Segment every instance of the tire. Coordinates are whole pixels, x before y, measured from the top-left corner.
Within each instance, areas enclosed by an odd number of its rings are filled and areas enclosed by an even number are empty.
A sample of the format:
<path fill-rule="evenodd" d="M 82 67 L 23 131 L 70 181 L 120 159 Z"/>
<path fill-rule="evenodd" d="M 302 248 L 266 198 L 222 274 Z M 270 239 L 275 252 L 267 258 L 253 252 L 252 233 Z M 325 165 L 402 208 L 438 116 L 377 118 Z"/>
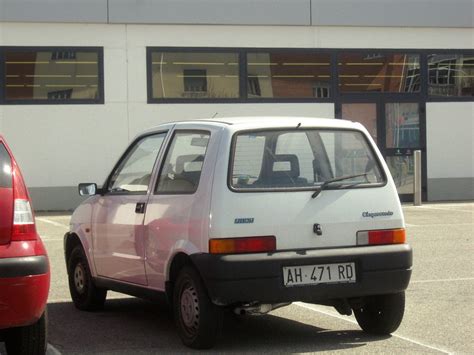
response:
<path fill-rule="evenodd" d="M 35 323 L 29 326 L 14 328 L 7 331 L 6 340 L 6 346 L 7 354 L 12 355 L 42 355 L 46 353 L 47 343 L 47 312 L 45 311 L 39 320 Z"/>
<path fill-rule="evenodd" d="M 403 318 L 405 305 L 405 292 L 399 293 L 365 297 L 363 307 L 358 309 L 354 309 L 355 316 L 360 327 L 367 333 L 381 335 L 387 335 L 397 330 Z"/>
<path fill-rule="evenodd" d="M 212 347 L 215 343 L 216 339 L 219 335 L 222 328 L 223 318 L 223 309 L 213 304 L 208 295 L 205 287 L 197 271 L 191 267 L 185 266 L 180 272 L 177 278 L 173 293 L 173 307 L 175 322 L 182 342 L 188 347 L 196 349 L 207 349 Z"/>
<path fill-rule="evenodd" d="M 106 298 L 107 290 L 96 287 L 93 281 L 87 259 L 81 246 L 76 246 L 71 253 L 67 263 L 68 267 L 68 278 L 71 297 L 76 308 L 86 311 L 93 311 L 102 309 Z"/>

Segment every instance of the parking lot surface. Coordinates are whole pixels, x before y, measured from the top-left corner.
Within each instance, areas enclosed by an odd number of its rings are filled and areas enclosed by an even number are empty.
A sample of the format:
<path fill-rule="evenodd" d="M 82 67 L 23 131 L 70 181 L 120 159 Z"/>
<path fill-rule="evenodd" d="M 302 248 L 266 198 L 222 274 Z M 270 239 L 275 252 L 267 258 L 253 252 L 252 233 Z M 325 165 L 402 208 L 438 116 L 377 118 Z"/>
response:
<path fill-rule="evenodd" d="M 414 265 L 412 280 L 406 293 L 407 301 L 404 320 L 396 333 L 389 337 L 368 336 L 361 331 L 353 317 L 341 316 L 332 308 L 301 303 L 297 303 L 274 311 L 265 316 L 238 318 L 230 314 L 226 315 L 223 334 L 215 347 L 207 352 L 224 353 L 310 353 L 314 352 L 331 353 L 338 352 L 355 353 L 474 353 L 474 298 L 473 294 L 474 274 L 473 242 L 474 228 L 474 203 L 445 203 L 441 204 L 428 204 L 418 207 L 404 205 L 408 240 L 414 250 Z M 36 217 L 38 229 L 46 245 L 51 263 L 52 277 L 48 308 L 49 314 L 49 354 L 128 354 L 179 353 L 192 351 L 182 345 L 175 330 L 170 311 L 165 301 L 153 303 L 110 292 L 104 310 L 96 313 L 82 312 L 75 309 L 71 302 L 68 289 L 62 242 L 64 233 L 68 230 L 70 215 L 54 213 L 39 213 Z M 5 353 L 4 347 L 0 342 L 0 353 Z"/>

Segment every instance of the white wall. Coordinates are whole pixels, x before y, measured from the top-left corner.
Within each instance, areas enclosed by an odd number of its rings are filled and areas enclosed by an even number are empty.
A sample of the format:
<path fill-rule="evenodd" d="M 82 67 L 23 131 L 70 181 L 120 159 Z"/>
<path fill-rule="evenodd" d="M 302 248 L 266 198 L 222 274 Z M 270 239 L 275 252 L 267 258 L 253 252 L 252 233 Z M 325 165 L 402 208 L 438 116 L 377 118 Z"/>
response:
<path fill-rule="evenodd" d="M 277 26 L 185 26 L 145 25 L 0 23 L 0 46 L 99 46 L 104 48 L 105 105 L 0 105 L 0 133 L 4 134 L 12 147 L 21 166 L 29 187 L 75 186 L 78 182 L 89 181 L 102 182 L 116 160 L 131 139 L 142 130 L 166 121 L 213 116 L 217 111 L 217 117 L 237 115 L 285 115 L 334 117 L 334 104 L 183 104 L 179 105 L 147 104 L 146 69 L 146 46 L 256 47 L 319 48 L 472 48 L 473 29 L 382 28 Z M 472 127 L 472 103 L 466 104 L 428 104 L 428 121 L 433 118 L 433 124 L 429 124 L 428 137 L 432 131 L 436 138 L 440 133 L 456 126 L 441 120 L 440 110 L 450 111 L 449 107 L 455 107 L 462 122 L 461 134 L 466 134 L 466 126 Z M 430 153 L 429 174 L 436 176 L 446 171 L 436 167 L 435 158 L 441 148 L 438 143 L 430 141 Z M 471 164 L 471 173 L 461 166 L 462 174 L 473 177 Z"/>
<path fill-rule="evenodd" d="M 474 103 L 470 102 L 450 102 L 448 103 L 426 103 L 426 110 L 427 134 L 427 173 L 428 179 L 451 178 L 474 178 L 474 147 L 473 143 L 474 131 Z"/>

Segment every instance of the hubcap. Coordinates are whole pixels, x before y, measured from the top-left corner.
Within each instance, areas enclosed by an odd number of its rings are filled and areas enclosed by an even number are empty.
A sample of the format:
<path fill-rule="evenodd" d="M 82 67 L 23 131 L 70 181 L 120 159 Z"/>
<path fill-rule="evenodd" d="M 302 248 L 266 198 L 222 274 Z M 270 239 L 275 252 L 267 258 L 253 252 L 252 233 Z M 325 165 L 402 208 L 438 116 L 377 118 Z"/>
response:
<path fill-rule="evenodd" d="M 197 330 L 199 323 L 199 305 L 198 300 L 197 293 L 194 287 L 190 285 L 187 285 L 182 292 L 181 297 L 180 307 L 181 311 L 181 316 L 184 324 L 188 329 L 193 330 Z"/>
<path fill-rule="evenodd" d="M 81 263 L 78 263 L 75 268 L 74 273 L 74 281 L 75 287 L 77 292 L 81 294 L 84 292 L 85 284 L 85 272 L 84 268 Z"/>

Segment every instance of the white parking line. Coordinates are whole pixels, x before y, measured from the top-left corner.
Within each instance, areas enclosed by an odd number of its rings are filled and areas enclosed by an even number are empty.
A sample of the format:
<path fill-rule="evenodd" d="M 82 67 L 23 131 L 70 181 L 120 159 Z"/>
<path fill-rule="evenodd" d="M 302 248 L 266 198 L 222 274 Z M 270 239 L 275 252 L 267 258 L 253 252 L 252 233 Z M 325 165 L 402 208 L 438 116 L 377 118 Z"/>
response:
<path fill-rule="evenodd" d="M 64 224 L 53 221 L 45 218 L 37 217 L 36 216 L 36 220 L 42 222 L 53 225 L 55 226 L 64 228 L 69 229 L 69 226 Z"/>
<path fill-rule="evenodd" d="M 466 281 L 470 281 L 474 280 L 474 277 L 471 277 L 467 278 L 461 278 L 445 279 L 441 279 L 423 280 L 411 280 L 410 283 L 425 283 L 444 282 L 453 282 Z"/>
<path fill-rule="evenodd" d="M 471 210 L 467 209 L 449 208 L 438 207 L 426 206 L 411 206 L 405 208 L 416 209 L 424 209 L 441 210 L 453 212 L 459 212 L 474 213 L 472 209 Z"/>
<path fill-rule="evenodd" d="M 430 224 L 410 224 L 406 223 L 404 224 L 408 227 L 434 227 L 453 226 L 470 226 L 474 225 L 474 221 L 473 223 L 448 223 Z"/>
<path fill-rule="evenodd" d="M 52 345 L 48 343 L 47 348 L 46 355 L 61 355 L 61 352 L 56 348 Z"/>
<path fill-rule="evenodd" d="M 305 304 L 300 302 L 297 302 L 292 304 L 316 312 L 328 316 L 342 320 L 353 324 L 357 324 L 357 322 L 351 319 L 346 316 L 343 316 L 326 311 L 314 308 L 310 305 Z M 396 334 L 392 334 L 392 336 L 410 342 L 414 344 L 434 350 L 447 354 L 452 354 L 453 352 L 433 346 L 425 344 L 416 340 L 412 339 Z"/>

